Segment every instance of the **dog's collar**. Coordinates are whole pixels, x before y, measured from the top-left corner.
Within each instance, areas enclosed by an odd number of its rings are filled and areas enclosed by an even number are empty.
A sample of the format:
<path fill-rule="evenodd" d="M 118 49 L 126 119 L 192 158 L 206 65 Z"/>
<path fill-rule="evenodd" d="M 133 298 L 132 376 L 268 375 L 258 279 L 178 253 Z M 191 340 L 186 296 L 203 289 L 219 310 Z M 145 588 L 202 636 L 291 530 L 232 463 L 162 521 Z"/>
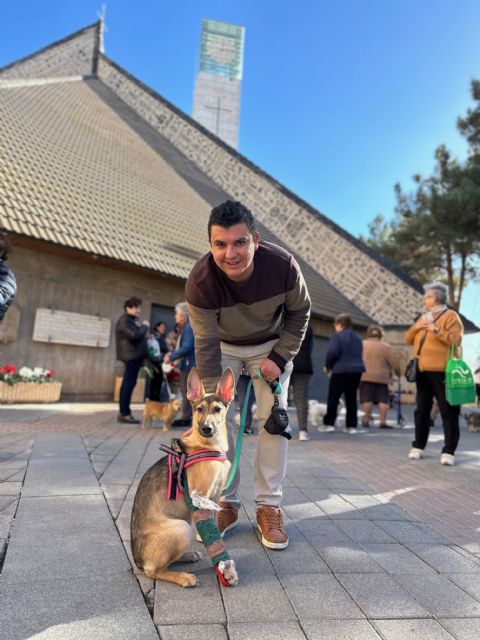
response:
<path fill-rule="evenodd" d="M 183 493 L 183 472 L 190 466 L 198 462 L 209 461 L 219 461 L 223 462 L 229 460 L 224 452 L 206 449 L 199 450 L 187 455 L 184 451 L 179 440 L 173 439 L 171 448 L 162 444 L 158 447 L 168 454 L 169 478 L 168 477 L 167 500 L 175 500 L 179 498 L 180 493 Z"/>

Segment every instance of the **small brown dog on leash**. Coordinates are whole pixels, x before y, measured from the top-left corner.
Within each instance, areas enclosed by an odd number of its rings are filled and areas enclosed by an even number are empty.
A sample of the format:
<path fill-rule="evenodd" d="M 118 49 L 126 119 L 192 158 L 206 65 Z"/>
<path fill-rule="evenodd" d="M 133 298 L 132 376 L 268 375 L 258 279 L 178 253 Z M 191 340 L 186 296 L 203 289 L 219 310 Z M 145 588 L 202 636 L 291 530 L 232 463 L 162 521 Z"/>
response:
<path fill-rule="evenodd" d="M 134 500 L 131 519 L 131 545 L 133 558 L 138 568 L 149 578 L 173 582 L 183 587 L 192 587 L 199 583 L 195 574 L 168 570 L 168 566 L 175 561 L 196 562 L 201 556 L 196 552 L 188 552 L 194 531 L 192 518 L 182 493 L 178 494 L 178 499 L 167 499 L 172 480 L 169 471 L 169 457 L 163 457 L 147 470 L 140 482 Z M 198 373 L 194 367 L 189 374 L 187 385 L 187 397 L 191 401 L 193 410 L 192 429 L 179 440 L 180 449 L 188 456 L 204 450 L 225 454 L 228 449 L 226 418 L 227 409 L 233 399 L 235 383 L 233 373 L 229 368 L 224 372 L 214 394 L 206 394 Z M 199 508 L 206 509 L 216 508 L 230 468 L 230 463 L 224 454 L 222 460 L 201 460 L 188 467 L 187 474 L 188 486 L 191 499 L 196 494 L 203 503 Z M 225 577 L 231 585 L 239 581 L 232 560 L 231 569 Z"/>
<path fill-rule="evenodd" d="M 144 407 L 142 422 L 141 428 L 150 427 L 154 418 L 155 418 L 163 422 L 163 431 L 169 430 L 172 420 L 174 419 L 181 407 L 181 400 L 175 400 L 165 403 L 149 400 L 147 400 Z"/>

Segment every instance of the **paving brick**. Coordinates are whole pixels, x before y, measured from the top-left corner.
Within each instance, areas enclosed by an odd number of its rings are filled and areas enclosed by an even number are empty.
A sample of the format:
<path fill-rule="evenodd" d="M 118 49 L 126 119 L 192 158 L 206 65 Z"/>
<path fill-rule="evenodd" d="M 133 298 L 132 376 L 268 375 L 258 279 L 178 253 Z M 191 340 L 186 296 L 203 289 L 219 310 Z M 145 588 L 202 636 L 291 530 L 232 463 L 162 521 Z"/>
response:
<path fill-rule="evenodd" d="M 301 622 L 327 619 L 325 618 L 342 620 L 349 619 L 361 619 L 365 617 L 363 613 L 333 575 L 325 574 L 314 575 L 310 574 L 299 574 L 282 577 L 282 584 L 295 611 Z"/>
<path fill-rule="evenodd" d="M 422 619 L 413 619 L 409 620 L 376 620 L 372 623 L 379 632 L 384 640 L 403 640 L 408 638 L 408 640 L 452 640 L 453 636 L 448 633 L 436 620 Z"/>
<path fill-rule="evenodd" d="M 475 600 L 470 596 L 443 576 L 433 573 L 424 573 L 426 574 L 406 575 L 399 575 L 395 577 L 429 612 L 437 617 L 456 616 L 475 616 L 480 617 L 480 603 Z"/>
<path fill-rule="evenodd" d="M 236 623 L 228 625 L 229 640 L 251 640 L 254 638 L 264 640 L 305 640 L 305 636 L 300 625 L 296 622 L 283 621 L 278 623 L 274 622 L 264 623 Z"/>
<path fill-rule="evenodd" d="M 339 496 L 332 495 L 328 498 L 323 500 L 316 501 L 315 504 L 318 505 L 323 512 L 333 519 L 346 519 L 350 520 L 357 519 L 365 519 L 365 517 L 357 507 L 344 500 Z"/>
<path fill-rule="evenodd" d="M 365 620 L 330 620 L 326 619 L 316 622 L 302 622 L 302 627 L 308 640 L 379 640 L 380 637 L 369 622 Z"/>
<path fill-rule="evenodd" d="M 429 613 L 404 589 L 389 575 L 383 574 L 356 573 L 354 574 L 339 574 L 338 578 L 344 587 L 368 618 L 400 618 L 429 617 Z"/>

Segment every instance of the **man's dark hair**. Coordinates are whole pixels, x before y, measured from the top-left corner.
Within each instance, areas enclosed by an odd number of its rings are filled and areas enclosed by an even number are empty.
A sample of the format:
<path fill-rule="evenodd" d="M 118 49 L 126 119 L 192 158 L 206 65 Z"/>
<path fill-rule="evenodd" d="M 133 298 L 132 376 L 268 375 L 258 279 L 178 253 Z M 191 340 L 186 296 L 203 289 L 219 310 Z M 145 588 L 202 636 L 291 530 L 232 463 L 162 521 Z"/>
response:
<path fill-rule="evenodd" d="M 124 305 L 124 309 L 135 307 L 139 307 L 142 305 L 142 301 L 140 298 L 136 297 L 132 297 L 125 301 Z"/>
<path fill-rule="evenodd" d="M 211 229 L 212 225 L 217 225 L 227 229 L 234 225 L 244 223 L 247 227 L 250 233 L 255 236 L 257 232 L 253 215 L 242 203 L 228 200 L 212 209 L 208 223 L 208 231 L 209 239 L 211 236 Z"/>
<path fill-rule="evenodd" d="M 349 314 L 339 314 L 335 319 L 335 324 L 339 324 L 344 328 L 349 328 L 352 326 L 352 322 L 351 317 Z"/>
<path fill-rule="evenodd" d="M 6 261 L 9 253 L 11 249 L 11 246 L 7 236 L 6 231 L 2 228 L 0 231 L 0 260 Z"/>

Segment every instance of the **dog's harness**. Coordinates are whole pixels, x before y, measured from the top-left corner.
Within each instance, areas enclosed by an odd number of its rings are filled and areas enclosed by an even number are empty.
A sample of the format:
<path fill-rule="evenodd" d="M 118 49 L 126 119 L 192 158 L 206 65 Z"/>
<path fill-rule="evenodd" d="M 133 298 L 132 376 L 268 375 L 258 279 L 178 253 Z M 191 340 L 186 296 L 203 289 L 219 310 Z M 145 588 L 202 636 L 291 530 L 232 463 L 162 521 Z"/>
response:
<path fill-rule="evenodd" d="M 169 471 L 167 491 L 167 500 L 177 500 L 181 494 L 184 494 L 184 470 L 190 466 L 198 462 L 211 461 L 218 461 L 223 462 L 229 460 L 224 452 L 205 449 L 200 450 L 188 456 L 183 450 L 179 439 L 173 439 L 171 448 L 162 444 L 158 447 L 163 451 L 168 454 L 168 465 Z"/>

